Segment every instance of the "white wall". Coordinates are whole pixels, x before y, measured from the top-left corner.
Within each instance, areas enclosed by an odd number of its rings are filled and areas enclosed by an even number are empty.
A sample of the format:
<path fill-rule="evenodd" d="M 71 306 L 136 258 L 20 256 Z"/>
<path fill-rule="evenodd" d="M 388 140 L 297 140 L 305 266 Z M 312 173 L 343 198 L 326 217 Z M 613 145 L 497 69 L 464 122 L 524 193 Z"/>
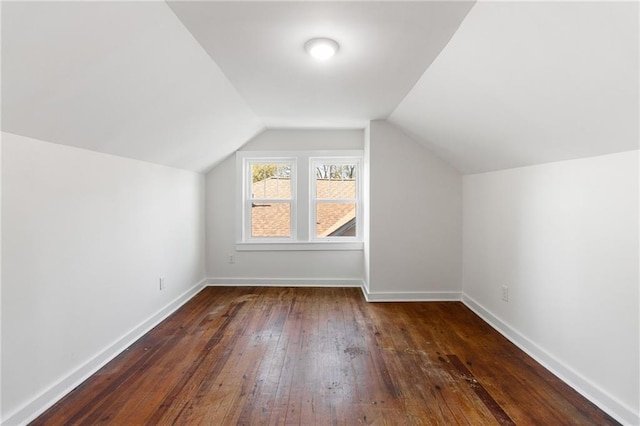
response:
<path fill-rule="evenodd" d="M 233 155 L 209 172 L 206 177 L 206 206 L 207 228 L 206 238 L 207 254 L 207 275 L 212 283 L 232 284 L 251 283 L 272 283 L 302 284 L 309 283 L 361 283 L 363 278 L 363 250 L 333 251 L 287 251 L 283 252 L 265 251 L 235 251 L 236 235 L 236 161 Z M 362 130 L 266 130 L 244 146 L 242 150 L 266 151 L 271 150 L 362 150 L 364 146 L 364 134 Z M 227 258 L 232 253 L 235 257 L 235 264 L 230 264 Z"/>
<path fill-rule="evenodd" d="M 639 275 L 638 222 L 639 218 L 638 151 L 616 154 L 474 175 L 464 176 L 464 254 L 463 287 L 466 302 L 474 309 L 563 378 L 626 424 L 638 424 L 639 378 Z M 501 288 L 504 284 L 509 287 L 509 302 L 501 301 Z"/>
<path fill-rule="evenodd" d="M 10 424 L 22 422 L 41 410 L 144 331 L 170 309 L 197 290 L 205 275 L 204 258 L 204 177 L 199 174 L 3 133 L 2 150 L 2 362 L 2 420 Z M 166 278 L 166 290 L 159 291 L 159 276 Z"/>
<path fill-rule="evenodd" d="M 369 275 L 369 296 L 371 300 L 390 299 L 459 299 L 461 287 L 461 271 L 462 177 L 455 169 L 435 156 L 392 124 L 385 121 L 371 121 L 368 148 L 370 182 Z"/>
<path fill-rule="evenodd" d="M 1 366 L 3 365 L 2 358 L 2 329 L 1 325 L 2 313 L 2 243 L 1 245 L 2 237 L 2 148 L 2 139 L 0 136 L 0 425 L 2 422 L 3 414 L 2 406 L 2 402 L 3 398 L 2 393 L 2 370 Z M 1 17 L 1 11 L 0 14 Z"/>

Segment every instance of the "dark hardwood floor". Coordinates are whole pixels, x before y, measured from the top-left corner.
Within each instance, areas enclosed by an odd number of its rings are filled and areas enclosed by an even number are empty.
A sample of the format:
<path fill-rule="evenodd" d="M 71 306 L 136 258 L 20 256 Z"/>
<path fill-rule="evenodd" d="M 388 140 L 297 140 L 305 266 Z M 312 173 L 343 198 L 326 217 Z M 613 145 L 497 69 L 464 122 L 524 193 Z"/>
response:
<path fill-rule="evenodd" d="M 37 425 L 100 424 L 129 425 L 147 424 L 214 425 L 254 424 L 337 425 L 377 424 L 403 425 L 435 424 L 440 425 L 600 425 L 617 423 L 506 340 L 461 303 L 366 303 L 358 288 L 306 288 L 208 287 L 31 424 Z"/>

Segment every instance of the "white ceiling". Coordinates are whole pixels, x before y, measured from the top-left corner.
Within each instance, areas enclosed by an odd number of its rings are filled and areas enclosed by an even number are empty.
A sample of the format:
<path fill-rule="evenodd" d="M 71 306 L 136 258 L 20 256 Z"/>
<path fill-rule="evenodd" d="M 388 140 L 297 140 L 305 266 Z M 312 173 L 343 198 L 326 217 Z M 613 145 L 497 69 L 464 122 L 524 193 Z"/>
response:
<path fill-rule="evenodd" d="M 463 172 L 470 173 L 638 149 L 639 50 L 638 2 L 493 2 L 421 1 L 413 2 L 206 2 L 2 2 L 2 130 L 35 138 L 196 171 L 209 169 L 266 127 L 363 127 L 368 120 L 386 117 Z M 303 42 L 314 36 L 333 36 L 342 44 L 339 54 L 330 62 L 317 64 L 304 54 Z"/>
<path fill-rule="evenodd" d="M 183 2 L 168 2 L 179 18 L 219 66 L 253 111 L 260 116 L 268 127 L 293 126 L 364 126 L 369 120 L 386 118 L 409 91 L 450 39 L 471 7 L 473 2 L 258 2 Z M 338 54 L 329 61 L 318 63 L 304 51 L 304 43 L 314 37 L 334 38 L 341 45 Z"/>
<path fill-rule="evenodd" d="M 2 130 L 34 138 L 196 171 L 204 171 L 217 163 L 263 129 L 263 123 L 247 106 L 219 68 L 200 47 L 164 2 L 2 2 Z"/>
<path fill-rule="evenodd" d="M 449 44 L 391 116 L 390 120 L 421 141 L 431 150 L 466 174 L 638 149 L 639 139 L 639 49 L 638 2 L 479 2 L 473 8 Z"/>

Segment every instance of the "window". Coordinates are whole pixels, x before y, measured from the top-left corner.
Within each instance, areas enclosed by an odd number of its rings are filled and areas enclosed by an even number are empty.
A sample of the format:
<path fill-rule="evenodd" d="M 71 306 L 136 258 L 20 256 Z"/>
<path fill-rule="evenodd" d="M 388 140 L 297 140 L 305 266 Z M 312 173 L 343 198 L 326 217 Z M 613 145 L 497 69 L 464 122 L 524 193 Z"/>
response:
<path fill-rule="evenodd" d="M 357 237 L 358 207 L 358 176 L 359 162 L 354 159 L 339 160 L 328 158 L 312 159 L 311 169 L 313 186 L 311 193 L 311 223 L 315 224 L 312 235 L 314 239 L 342 239 L 346 237 Z"/>
<path fill-rule="evenodd" d="M 251 161 L 247 163 L 246 171 L 248 175 L 246 181 L 248 185 L 247 192 L 246 210 L 251 212 L 247 215 L 249 234 L 249 239 L 259 238 L 278 239 L 290 239 L 295 238 L 294 228 L 292 224 L 295 210 L 293 184 L 292 178 L 294 169 L 294 162 L 290 160 Z"/>
<path fill-rule="evenodd" d="M 297 152 L 277 153 L 240 151 L 236 155 L 239 181 L 238 202 L 239 210 L 236 248 L 240 250 L 309 250 L 362 249 L 361 151 L 319 152 Z"/>

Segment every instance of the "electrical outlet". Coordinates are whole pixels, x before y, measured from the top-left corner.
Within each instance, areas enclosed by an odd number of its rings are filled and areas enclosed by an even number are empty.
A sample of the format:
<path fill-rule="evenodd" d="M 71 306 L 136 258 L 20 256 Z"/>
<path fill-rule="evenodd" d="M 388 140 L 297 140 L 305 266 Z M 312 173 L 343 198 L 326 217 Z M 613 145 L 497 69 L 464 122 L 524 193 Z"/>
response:
<path fill-rule="evenodd" d="M 235 264 L 235 255 L 231 254 L 229 254 L 228 257 L 228 263 L 231 264 Z"/>
<path fill-rule="evenodd" d="M 159 280 L 159 290 L 163 290 L 165 287 L 165 279 L 164 277 L 160 277 Z"/>
<path fill-rule="evenodd" d="M 506 302 L 510 301 L 509 300 L 509 290 L 508 286 L 502 286 L 502 300 Z"/>

